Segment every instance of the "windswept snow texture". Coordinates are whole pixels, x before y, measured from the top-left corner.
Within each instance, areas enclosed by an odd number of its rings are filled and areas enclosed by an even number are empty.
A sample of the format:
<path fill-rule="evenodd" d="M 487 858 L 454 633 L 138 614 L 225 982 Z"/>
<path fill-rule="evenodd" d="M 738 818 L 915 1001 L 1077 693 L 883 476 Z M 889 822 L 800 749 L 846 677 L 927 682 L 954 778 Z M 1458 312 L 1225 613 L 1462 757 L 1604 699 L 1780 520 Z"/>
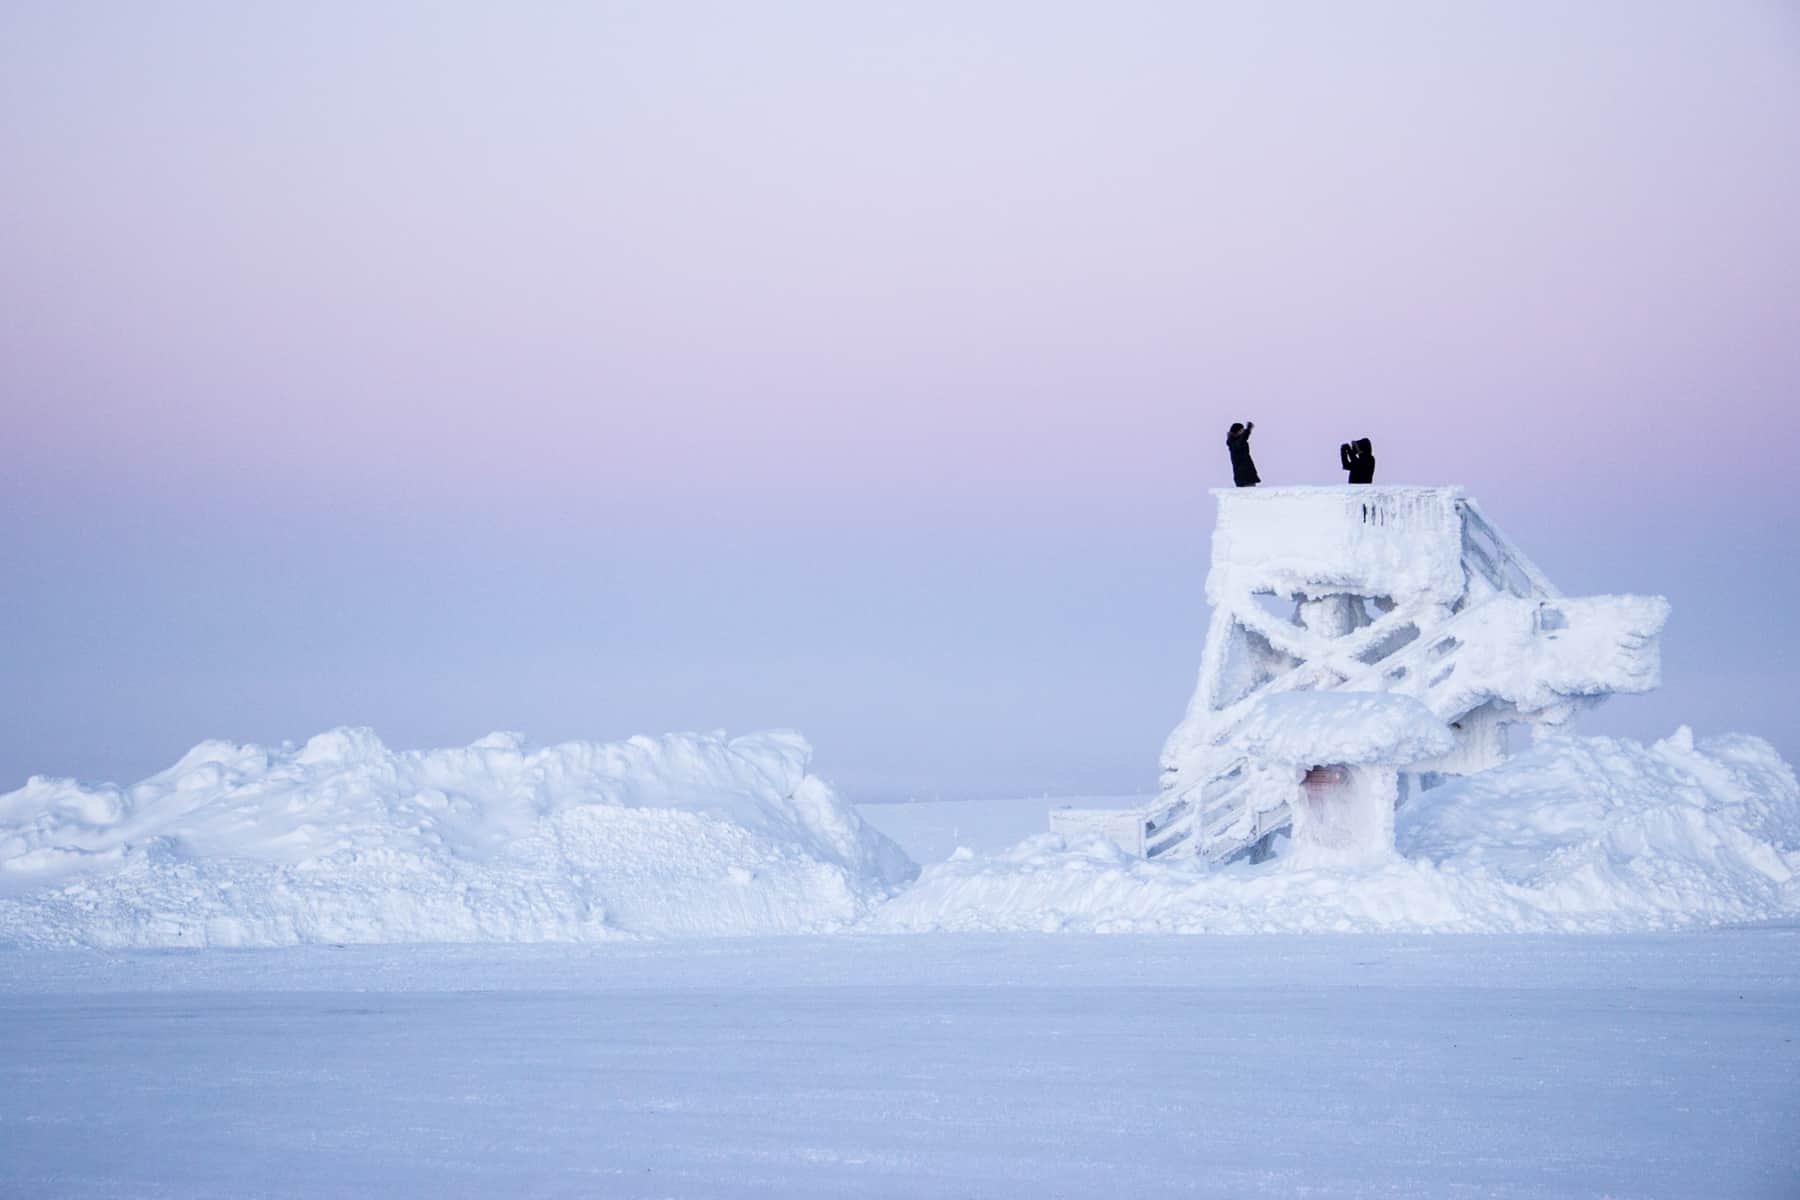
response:
<path fill-rule="evenodd" d="M 1103 843 L 1067 845 L 1055 834 L 1036 836 L 995 857 L 962 854 L 925 870 L 917 884 L 877 913 L 872 924 L 887 930 L 1031 930 L 1222 932 L 1330 931 L 1589 932 L 1649 930 L 1784 918 L 1800 914 L 1800 790 L 1792 770 L 1765 741 L 1741 734 L 1695 742 L 1686 728 L 1651 746 L 1610 738 L 1554 738 L 1498 768 L 1414 797 L 1397 815 L 1397 854 L 1385 862 L 1352 868 L 1310 868 L 1289 857 L 1217 868 L 1196 860 L 1144 861 Z"/>
<path fill-rule="evenodd" d="M 1233 734 L 1233 744 L 1253 756 L 1271 762 L 1304 766 L 1338 763 L 1356 765 L 1375 763 L 1405 764 L 1440 756 L 1451 750 L 1455 741 L 1448 727 L 1420 701 L 1408 696 L 1383 693 L 1315 691 L 1275 694 L 1257 701 L 1243 725 Z"/>
<path fill-rule="evenodd" d="M 916 870 L 902 852 L 806 770 L 811 750 L 798 734 L 766 733 L 737 738 L 678 734 L 606 744 L 579 742 L 532 750 L 515 734 L 494 734 L 463 749 L 392 752 L 367 729 L 340 729 L 314 737 L 298 750 L 204 742 L 169 769 L 128 789 L 38 778 L 0 799 L 0 942 L 39 945 L 139 946 L 583 940 L 623 934 L 720 935 L 831 930 L 858 920 Z"/>

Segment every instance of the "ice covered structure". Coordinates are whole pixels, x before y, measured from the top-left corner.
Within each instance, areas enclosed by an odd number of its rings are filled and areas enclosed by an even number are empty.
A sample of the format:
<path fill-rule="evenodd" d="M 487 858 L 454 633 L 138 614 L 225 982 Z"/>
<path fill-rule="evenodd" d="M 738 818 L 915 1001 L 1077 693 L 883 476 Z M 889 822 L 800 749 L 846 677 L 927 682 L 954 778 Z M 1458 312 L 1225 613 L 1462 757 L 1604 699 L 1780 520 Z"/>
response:
<path fill-rule="evenodd" d="M 1394 848 L 1394 814 L 1400 799 L 1401 770 L 1413 764 L 1439 759 L 1455 746 L 1451 729 L 1416 698 L 1395 693 L 1314 691 L 1270 694 L 1256 701 L 1234 739 L 1250 759 L 1275 773 L 1285 772 L 1300 785 L 1290 798 L 1292 835 L 1298 851 L 1311 861 L 1349 863 L 1382 858 Z"/>
<path fill-rule="evenodd" d="M 1217 861 L 1266 846 L 1266 838 L 1293 822 L 1306 772 L 1266 751 L 1273 721 L 1299 754 L 1298 740 L 1380 730 L 1369 694 L 1409 697 L 1448 729 L 1448 744 L 1425 756 L 1398 741 L 1365 765 L 1394 770 L 1396 792 L 1447 776 L 1472 774 L 1496 766 L 1507 756 L 1510 728 L 1554 726 L 1616 692 L 1647 692 L 1660 682 L 1659 634 L 1669 612 L 1665 599 L 1624 595 L 1566 599 L 1457 487 L 1347 486 L 1217 489 L 1218 515 L 1205 594 L 1213 610 L 1196 690 L 1185 717 L 1166 742 L 1160 796 L 1147 808 L 1122 812 L 1053 811 L 1051 827 L 1071 839 L 1101 834 L 1144 858 L 1200 856 Z M 1314 767 L 1349 764 L 1322 744 L 1306 748 Z M 1271 706 L 1274 697 L 1319 692 L 1318 700 Z"/>
<path fill-rule="evenodd" d="M 906 855 L 808 770 L 811 748 L 795 733 L 677 735 L 532 747 L 516 734 L 493 734 L 464 748 L 392 751 L 367 729 L 343 728 L 320 734 L 297 748 L 202 742 L 167 770 L 127 787 L 37 777 L 0 799 L 0 945 L 140 947 L 369 942 L 577 941 L 619 937 L 823 932 L 856 922 L 917 872 Z"/>

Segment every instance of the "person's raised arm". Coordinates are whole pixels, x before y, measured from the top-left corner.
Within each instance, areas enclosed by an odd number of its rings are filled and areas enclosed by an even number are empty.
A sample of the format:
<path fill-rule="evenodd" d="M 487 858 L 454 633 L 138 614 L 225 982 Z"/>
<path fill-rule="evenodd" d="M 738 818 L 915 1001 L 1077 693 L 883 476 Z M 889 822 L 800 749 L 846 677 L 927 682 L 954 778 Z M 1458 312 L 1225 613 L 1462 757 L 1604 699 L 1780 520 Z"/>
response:
<path fill-rule="evenodd" d="M 1340 445 L 1340 461 L 1343 469 L 1348 470 L 1353 469 L 1352 447 L 1350 443 L 1344 443 Z"/>

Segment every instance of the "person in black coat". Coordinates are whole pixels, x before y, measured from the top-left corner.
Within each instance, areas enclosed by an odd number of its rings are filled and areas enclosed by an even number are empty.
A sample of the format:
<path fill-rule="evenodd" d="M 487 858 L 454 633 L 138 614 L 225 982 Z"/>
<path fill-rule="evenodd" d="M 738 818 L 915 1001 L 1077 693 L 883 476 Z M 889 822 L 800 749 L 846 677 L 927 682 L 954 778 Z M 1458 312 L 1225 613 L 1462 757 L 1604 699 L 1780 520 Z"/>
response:
<path fill-rule="evenodd" d="M 1229 451 L 1235 487 L 1248 487 L 1257 485 L 1260 481 L 1249 448 L 1249 438 L 1254 426 L 1253 422 L 1232 424 L 1228 432 L 1226 443 Z"/>
<path fill-rule="evenodd" d="M 1372 442 L 1366 438 L 1340 445 L 1340 460 L 1343 468 L 1349 472 L 1348 482 L 1352 484 L 1372 484 L 1375 466 L 1375 459 L 1372 452 Z"/>

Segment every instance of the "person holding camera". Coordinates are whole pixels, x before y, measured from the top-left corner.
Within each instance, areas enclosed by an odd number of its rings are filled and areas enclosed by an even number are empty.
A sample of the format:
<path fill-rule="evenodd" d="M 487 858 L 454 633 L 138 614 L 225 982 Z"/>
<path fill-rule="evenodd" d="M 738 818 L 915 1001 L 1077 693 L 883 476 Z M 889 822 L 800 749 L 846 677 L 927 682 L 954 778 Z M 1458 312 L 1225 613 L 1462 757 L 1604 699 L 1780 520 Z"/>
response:
<path fill-rule="evenodd" d="M 1340 445 L 1340 459 L 1342 467 L 1349 473 L 1348 482 L 1352 484 L 1372 484 L 1375 467 L 1375 459 L 1372 452 L 1372 442 L 1367 437 Z"/>
<path fill-rule="evenodd" d="M 1249 438 L 1254 426 L 1253 422 L 1231 424 L 1226 441 L 1230 457 L 1235 487 L 1248 487 L 1257 485 L 1260 481 L 1249 448 Z"/>

